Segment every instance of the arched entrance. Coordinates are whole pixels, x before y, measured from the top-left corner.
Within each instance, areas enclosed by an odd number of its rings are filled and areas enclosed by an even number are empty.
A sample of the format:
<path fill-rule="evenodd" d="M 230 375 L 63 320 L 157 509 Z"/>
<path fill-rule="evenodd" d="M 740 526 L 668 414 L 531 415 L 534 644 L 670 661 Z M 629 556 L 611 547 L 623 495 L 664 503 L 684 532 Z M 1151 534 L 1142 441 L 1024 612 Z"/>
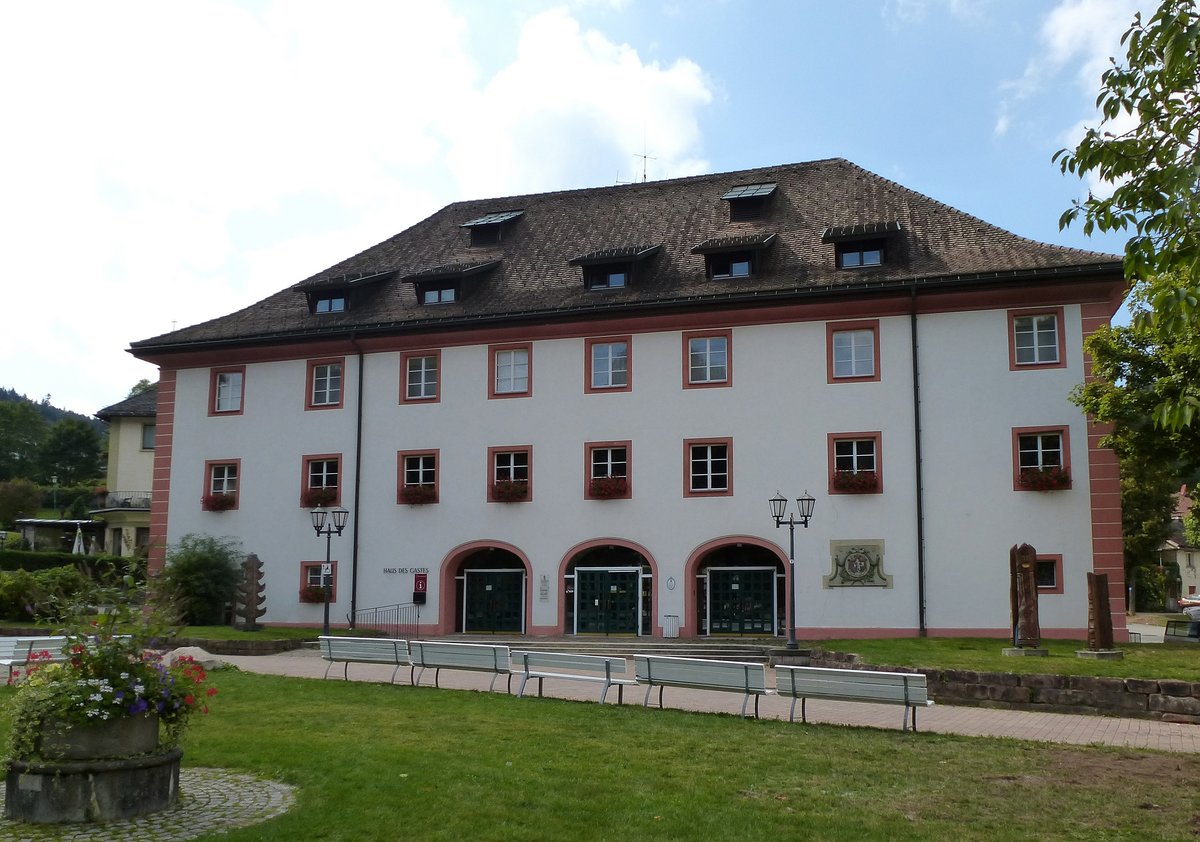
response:
<path fill-rule="evenodd" d="M 785 633 L 787 605 L 786 594 L 787 581 L 786 569 L 775 552 L 763 547 L 745 543 L 733 543 L 719 546 L 704 553 L 697 563 L 693 579 L 698 633 L 702 635 L 732 635 L 779 636 Z"/>
<path fill-rule="evenodd" d="M 465 633 L 495 633 L 524 634 L 526 626 L 526 594 L 528 577 L 524 562 L 515 552 L 499 547 L 490 546 L 477 549 L 461 557 L 453 573 L 455 584 L 455 631 Z"/>
<path fill-rule="evenodd" d="M 653 585 L 654 579 L 652 564 L 645 555 L 632 547 L 613 544 L 603 544 L 582 549 L 571 556 L 563 570 L 563 633 L 568 634 L 605 634 L 653 635 L 654 612 Z"/>

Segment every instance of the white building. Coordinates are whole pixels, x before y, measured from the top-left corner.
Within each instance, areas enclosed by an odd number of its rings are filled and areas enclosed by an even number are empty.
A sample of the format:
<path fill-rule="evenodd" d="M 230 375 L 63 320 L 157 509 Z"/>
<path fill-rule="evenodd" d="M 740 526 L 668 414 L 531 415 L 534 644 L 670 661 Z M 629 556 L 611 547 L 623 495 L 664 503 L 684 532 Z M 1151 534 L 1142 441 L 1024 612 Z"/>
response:
<path fill-rule="evenodd" d="M 533 635 L 605 633 L 786 634 L 788 589 L 794 587 L 797 637 L 1010 634 L 1008 548 L 1024 541 L 1038 548 L 1042 634 L 1083 637 L 1087 627 L 1086 572 L 1108 572 L 1117 634 L 1123 638 L 1123 571 L 1117 463 L 1067 395 L 1088 373 L 1081 342 L 1116 311 L 1124 286 L 1118 258 L 1031 242 L 837 159 L 684 179 L 452 204 L 395 237 L 235 314 L 134 344 L 133 354 L 160 365 L 152 561 L 187 532 L 236 536 L 266 564 L 267 623 L 314 623 L 321 607 L 300 601 L 304 585 L 318 582 L 326 544 L 312 533 L 306 496 L 321 487 L 351 514 L 346 533 L 333 539 L 335 614 L 411 601 L 425 575 L 424 634 L 498 630 Z M 795 583 L 789 571 L 788 528 L 777 529 L 767 503 L 778 491 L 793 499 L 807 490 L 817 501 L 810 525 L 795 532 Z"/>

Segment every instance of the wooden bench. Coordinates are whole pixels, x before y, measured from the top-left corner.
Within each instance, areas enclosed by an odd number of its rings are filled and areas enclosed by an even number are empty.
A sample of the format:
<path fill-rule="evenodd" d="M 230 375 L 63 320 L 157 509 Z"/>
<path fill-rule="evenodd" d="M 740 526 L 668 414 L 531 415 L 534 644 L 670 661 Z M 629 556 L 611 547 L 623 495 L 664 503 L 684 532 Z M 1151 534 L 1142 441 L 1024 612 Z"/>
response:
<path fill-rule="evenodd" d="M 508 646 L 434 641 L 410 641 L 409 648 L 415 674 L 413 685 L 418 685 L 425 668 L 434 668 L 435 687 L 439 686 L 438 677 L 441 669 L 456 669 L 492 673 L 492 680 L 488 691 L 494 689 L 495 680 L 500 675 L 507 676 L 508 685 L 507 689 L 511 694 L 511 674 L 510 651 Z"/>
<path fill-rule="evenodd" d="M 44 636 L 40 637 L 0 637 L 0 666 L 7 668 L 7 679 L 12 680 L 12 670 L 16 667 L 28 666 L 31 655 L 45 652 L 49 654 L 49 662 L 60 662 L 66 660 L 67 656 L 65 649 L 68 639 L 64 636 Z"/>
<path fill-rule="evenodd" d="M 403 666 L 410 666 L 410 683 L 412 662 L 407 641 L 402 639 L 346 637 L 338 636 L 319 636 L 319 641 L 323 658 L 329 662 L 324 677 L 328 677 L 329 671 L 335 663 L 344 663 L 344 678 L 348 681 L 348 667 L 350 663 L 374 663 L 394 666 L 390 683 L 394 683 L 397 672 Z"/>
<path fill-rule="evenodd" d="M 754 715 L 758 717 L 759 698 L 772 692 L 766 686 L 766 672 L 764 664 L 716 660 L 696 659 L 672 656 L 634 655 L 636 681 L 648 687 L 643 705 L 647 707 L 653 687 L 659 687 L 659 704 L 661 709 L 663 688 L 669 686 L 740 693 L 744 695 L 741 712 L 744 719 L 749 698 L 754 697 Z"/>
<path fill-rule="evenodd" d="M 1164 643 L 1181 642 L 1200 642 L 1200 622 L 1185 620 L 1172 620 L 1167 622 L 1164 633 Z"/>
<path fill-rule="evenodd" d="M 545 678 L 599 682 L 603 684 L 599 698 L 600 704 L 604 704 L 608 690 L 615 685 L 618 689 L 618 703 L 623 702 L 623 686 L 636 685 L 636 680 L 619 678 L 627 673 L 626 658 L 564 653 L 554 653 L 518 650 L 511 653 L 514 669 L 522 676 L 516 697 L 522 699 L 527 681 L 534 677 L 538 682 L 538 696 L 542 696 L 543 682 Z"/>
<path fill-rule="evenodd" d="M 780 665 L 776 667 L 777 691 L 780 696 L 792 698 L 789 720 L 794 721 L 795 700 L 801 699 L 802 721 L 806 722 L 806 699 L 813 698 L 895 704 L 904 705 L 903 730 L 908 731 L 910 711 L 912 728 L 916 732 L 916 711 L 918 706 L 930 706 L 935 703 L 928 698 L 927 680 L 924 674 Z"/>

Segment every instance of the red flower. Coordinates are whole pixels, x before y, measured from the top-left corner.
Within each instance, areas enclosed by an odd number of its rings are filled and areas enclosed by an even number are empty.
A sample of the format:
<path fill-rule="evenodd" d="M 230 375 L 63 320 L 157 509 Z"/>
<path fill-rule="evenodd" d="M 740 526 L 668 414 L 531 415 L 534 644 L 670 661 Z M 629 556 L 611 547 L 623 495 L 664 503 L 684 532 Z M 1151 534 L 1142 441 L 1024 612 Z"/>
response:
<path fill-rule="evenodd" d="M 195 697 L 189 694 L 184 697 L 184 704 L 190 707 L 194 705 L 196 701 Z"/>

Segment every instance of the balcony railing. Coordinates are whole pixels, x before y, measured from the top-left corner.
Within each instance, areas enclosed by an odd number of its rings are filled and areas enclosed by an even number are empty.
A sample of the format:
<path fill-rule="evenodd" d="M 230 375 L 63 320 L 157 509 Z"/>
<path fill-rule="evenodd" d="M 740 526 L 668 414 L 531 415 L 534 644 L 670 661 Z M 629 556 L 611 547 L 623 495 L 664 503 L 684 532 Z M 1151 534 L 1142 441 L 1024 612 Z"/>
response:
<path fill-rule="evenodd" d="M 110 491 L 104 496 L 103 508 L 109 509 L 116 508 L 149 509 L 151 505 L 151 491 Z"/>

